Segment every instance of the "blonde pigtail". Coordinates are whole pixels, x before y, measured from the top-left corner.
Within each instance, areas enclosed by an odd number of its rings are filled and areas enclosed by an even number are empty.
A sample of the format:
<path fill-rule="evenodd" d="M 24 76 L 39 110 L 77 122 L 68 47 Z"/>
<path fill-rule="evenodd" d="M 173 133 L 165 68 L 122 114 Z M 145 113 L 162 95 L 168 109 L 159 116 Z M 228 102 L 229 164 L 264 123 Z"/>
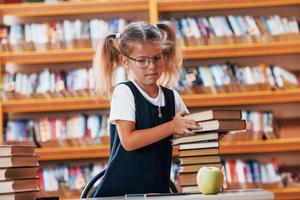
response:
<path fill-rule="evenodd" d="M 118 39 L 116 39 L 116 34 L 111 34 L 106 37 L 102 40 L 100 41 L 98 46 L 94 57 L 92 66 L 95 79 L 96 91 L 98 97 L 106 98 L 110 99 L 112 92 L 113 88 L 112 81 L 114 72 L 117 67 L 120 63 L 120 52 L 118 46 Z"/>
<path fill-rule="evenodd" d="M 173 87 L 175 83 L 179 78 L 180 72 L 181 72 L 182 60 L 182 56 L 178 48 L 177 40 L 176 35 L 176 28 L 174 24 L 168 21 L 164 21 L 166 22 L 157 22 L 156 26 L 161 34 L 162 35 L 163 45 L 163 52 L 165 57 L 166 63 L 166 67 L 165 65 L 164 71 L 159 81 L 161 85 L 168 87 Z"/>

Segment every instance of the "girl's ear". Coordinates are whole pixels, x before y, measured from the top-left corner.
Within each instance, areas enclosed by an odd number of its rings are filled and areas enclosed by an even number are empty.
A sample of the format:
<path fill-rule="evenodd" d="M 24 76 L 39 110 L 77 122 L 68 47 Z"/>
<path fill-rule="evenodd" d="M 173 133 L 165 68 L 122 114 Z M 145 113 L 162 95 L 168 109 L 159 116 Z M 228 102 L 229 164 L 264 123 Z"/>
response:
<path fill-rule="evenodd" d="M 121 55 L 121 62 L 124 67 L 127 67 L 129 63 L 129 59 L 125 56 Z"/>

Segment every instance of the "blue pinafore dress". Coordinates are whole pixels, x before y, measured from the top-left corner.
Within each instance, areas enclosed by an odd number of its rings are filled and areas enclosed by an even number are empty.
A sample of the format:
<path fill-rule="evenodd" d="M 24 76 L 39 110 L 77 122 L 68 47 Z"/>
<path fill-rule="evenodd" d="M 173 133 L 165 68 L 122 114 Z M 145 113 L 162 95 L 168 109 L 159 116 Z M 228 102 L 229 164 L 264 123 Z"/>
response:
<path fill-rule="evenodd" d="M 127 194 L 150 193 L 166 193 L 170 192 L 170 173 L 172 154 L 172 147 L 171 140 L 172 136 L 166 138 L 162 140 L 139 149 L 132 151 L 126 151 L 121 144 L 118 134 L 116 126 L 112 124 L 110 126 L 110 135 L 111 139 L 110 144 L 110 157 L 106 171 L 102 180 L 97 186 L 93 192 L 92 197 L 121 196 Z M 149 102 L 140 92 L 132 82 L 128 81 L 123 83 L 129 87 L 133 94 L 136 107 L 136 130 L 150 128 L 169 121 L 175 116 L 175 107 L 174 94 L 172 90 L 162 87 L 161 86 L 165 99 L 165 106 L 161 108 L 162 117 L 159 117 L 158 107 Z"/>

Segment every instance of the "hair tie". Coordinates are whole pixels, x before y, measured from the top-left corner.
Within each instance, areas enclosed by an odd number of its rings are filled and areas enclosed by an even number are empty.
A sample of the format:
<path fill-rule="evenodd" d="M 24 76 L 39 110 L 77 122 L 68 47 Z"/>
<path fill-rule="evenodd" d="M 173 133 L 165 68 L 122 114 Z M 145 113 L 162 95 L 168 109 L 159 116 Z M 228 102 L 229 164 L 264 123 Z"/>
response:
<path fill-rule="evenodd" d="M 116 39 L 120 39 L 120 35 L 121 37 L 120 33 L 116 33 L 115 36 Z"/>

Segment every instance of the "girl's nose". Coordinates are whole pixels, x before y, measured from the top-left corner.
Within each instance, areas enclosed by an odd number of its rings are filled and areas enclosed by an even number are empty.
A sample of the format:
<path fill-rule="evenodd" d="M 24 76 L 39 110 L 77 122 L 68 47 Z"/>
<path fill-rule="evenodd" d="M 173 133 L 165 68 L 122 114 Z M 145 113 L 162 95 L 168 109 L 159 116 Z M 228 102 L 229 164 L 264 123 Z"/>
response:
<path fill-rule="evenodd" d="M 148 68 L 152 69 L 150 68 L 156 68 L 158 66 L 152 61 L 154 60 L 149 60 L 149 64 Z"/>

